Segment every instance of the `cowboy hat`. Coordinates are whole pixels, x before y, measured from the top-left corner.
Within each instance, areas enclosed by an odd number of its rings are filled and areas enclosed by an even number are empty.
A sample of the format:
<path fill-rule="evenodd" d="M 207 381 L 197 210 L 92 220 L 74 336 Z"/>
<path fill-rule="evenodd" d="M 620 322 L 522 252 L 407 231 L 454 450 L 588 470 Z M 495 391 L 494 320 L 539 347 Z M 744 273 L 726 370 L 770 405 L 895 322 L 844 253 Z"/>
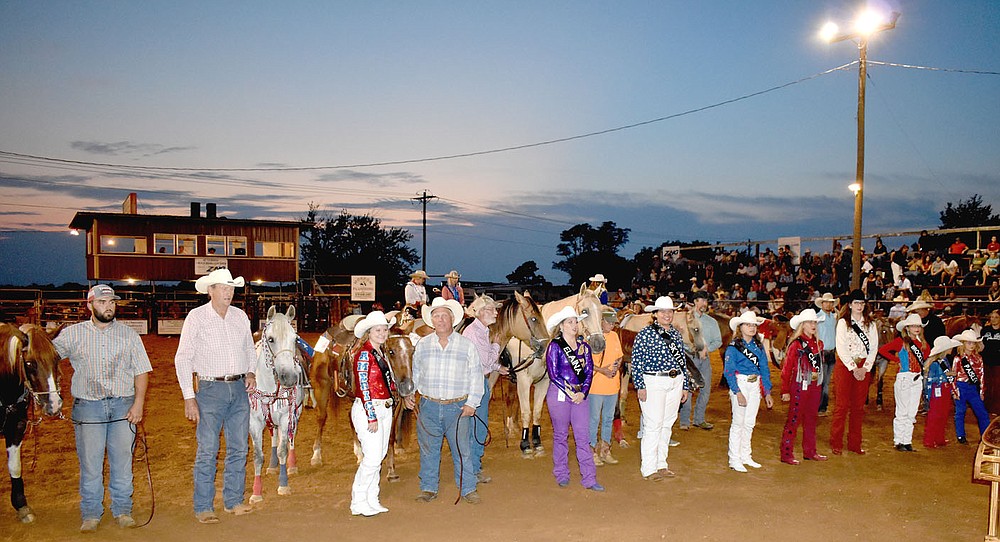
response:
<path fill-rule="evenodd" d="M 933 347 L 930 352 L 929 357 L 932 357 L 936 355 L 947 351 L 962 344 L 960 342 L 946 336 L 939 336 L 934 340 Z"/>
<path fill-rule="evenodd" d="M 426 279 L 429 278 L 425 271 L 421 270 L 418 270 L 408 275 L 412 278 L 422 278 Z"/>
<path fill-rule="evenodd" d="M 840 301 L 832 293 L 826 292 L 821 296 L 815 299 L 814 303 L 818 308 L 822 308 L 822 304 L 825 302 L 833 302 L 835 307 L 840 305 Z"/>
<path fill-rule="evenodd" d="M 653 312 L 661 310 L 677 310 L 672 300 L 669 296 L 662 296 L 657 298 L 653 305 L 648 305 L 644 307 L 644 312 Z"/>
<path fill-rule="evenodd" d="M 476 316 L 480 310 L 490 307 L 499 308 L 500 304 L 487 294 L 476 297 L 469 306 L 466 312 L 472 316 Z"/>
<path fill-rule="evenodd" d="M 209 286 L 216 284 L 221 284 L 236 287 L 243 287 L 245 283 L 244 278 L 241 276 L 234 279 L 229 269 L 225 268 L 221 268 L 213 271 L 208 274 L 197 279 L 195 285 L 196 291 L 203 294 L 208 293 Z"/>
<path fill-rule="evenodd" d="M 546 326 L 549 332 L 551 333 L 565 320 L 569 318 L 575 318 L 579 319 L 580 315 L 576 313 L 575 309 L 571 306 L 567 306 L 562 309 L 548 318 L 546 322 Z"/>
<path fill-rule="evenodd" d="M 791 329 L 793 330 L 797 329 L 800 324 L 807 322 L 818 322 L 826 319 L 825 315 L 819 316 L 814 309 L 808 308 L 803 310 L 798 314 L 792 317 L 789 322 Z"/>
<path fill-rule="evenodd" d="M 917 300 L 906 308 L 906 312 L 912 312 L 921 309 L 932 309 L 933 305 L 923 300 Z"/>
<path fill-rule="evenodd" d="M 598 273 L 588 279 L 589 281 L 594 282 L 599 282 L 606 283 L 607 281 L 603 274 L 599 273 Z"/>
<path fill-rule="evenodd" d="M 758 317 L 754 311 L 744 311 L 741 315 L 731 318 L 729 324 L 732 331 L 734 331 L 742 324 L 749 324 L 760 325 L 766 320 L 762 317 Z"/>
<path fill-rule="evenodd" d="M 433 327 L 432 316 L 433 311 L 439 308 L 446 308 L 450 310 L 453 317 L 453 321 L 452 325 L 456 326 L 464 320 L 464 311 L 462 307 L 456 300 L 452 299 L 445 300 L 443 297 L 437 297 L 430 304 L 426 304 L 421 307 L 421 315 L 424 322 L 429 326 Z"/>
<path fill-rule="evenodd" d="M 373 311 L 365 316 L 364 319 L 356 323 L 354 329 L 354 334 L 356 338 L 361 338 L 367 331 L 373 327 L 382 325 L 391 326 L 396 322 L 395 318 L 387 321 L 385 314 L 381 311 Z"/>
<path fill-rule="evenodd" d="M 901 319 L 900 321 L 896 323 L 896 328 L 898 332 L 903 333 L 904 328 L 908 326 L 915 325 L 926 327 L 927 324 L 923 322 L 919 315 L 915 314 L 908 314 L 906 318 Z"/>
<path fill-rule="evenodd" d="M 460 274 L 456 271 L 458 270 L 451 270 L 450 272 L 445 275 L 444 274 L 444 278 L 449 278 L 460 279 Z"/>
<path fill-rule="evenodd" d="M 863 301 L 868 302 L 863 291 L 859 289 L 853 289 L 849 294 L 847 298 L 848 302 L 859 301 Z"/>
<path fill-rule="evenodd" d="M 961 333 L 952 337 L 955 341 L 982 342 L 983 339 L 977 335 L 975 331 L 971 329 L 966 329 Z"/>

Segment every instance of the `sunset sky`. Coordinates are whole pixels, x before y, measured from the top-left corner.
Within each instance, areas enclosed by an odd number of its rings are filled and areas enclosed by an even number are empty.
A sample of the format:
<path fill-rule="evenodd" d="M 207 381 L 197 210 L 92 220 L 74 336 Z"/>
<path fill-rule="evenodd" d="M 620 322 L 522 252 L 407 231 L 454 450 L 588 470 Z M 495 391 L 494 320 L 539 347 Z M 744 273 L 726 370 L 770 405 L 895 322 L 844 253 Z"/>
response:
<path fill-rule="evenodd" d="M 623 255 L 673 239 L 730 242 L 791 236 L 850 235 L 856 150 L 857 66 L 830 71 L 858 59 L 852 41 L 830 44 L 818 40 L 818 28 L 829 19 L 849 24 L 862 2 L 581 2 L 192 2 L 0 1 L 0 284 L 85 282 L 83 239 L 67 235 L 67 225 L 77 210 L 115 211 L 129 192 L 138 192 L 140 214 L 187 214 L 190 201 L 217 202 L 220 215 L 236 218 L 299 219 L 312 201 L 328 212 L 368 213 L 413 233 L 412 247 L 421 248 L 419 193 L 437 196 L 428 206 L 428 272 L 435 276 L 457 268 L 466 279 L 500 281 L 524 260 L 536 260 L 542 274 L 557 284 L 567 276 L 552 269 L 559 233 L 577 223 L 611 221 L 633 230 Z M 868 2 L 872 8 L 901 12 L 897 27 L 872 38 L 868 59 L 906 66 L 870 65 L 868 78 L 865 233 L 936 228 L 941 208 L 977 193 L 1000 210 L 1000 3 L 990 0 Z"/>

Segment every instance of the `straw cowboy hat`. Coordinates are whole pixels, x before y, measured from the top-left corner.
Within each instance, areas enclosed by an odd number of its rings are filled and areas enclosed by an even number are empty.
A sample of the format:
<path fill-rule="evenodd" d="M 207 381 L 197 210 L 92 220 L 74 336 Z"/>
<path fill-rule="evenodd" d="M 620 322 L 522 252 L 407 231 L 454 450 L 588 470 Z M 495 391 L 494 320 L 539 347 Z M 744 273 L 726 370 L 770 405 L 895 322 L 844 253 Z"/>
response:
<path fill-rule="evenodd" d="M 657 298 L 653 305 L 648 305 L 644 307 L 644 312 L 653 312 L 661 310 L 677 310 L 672 300 L 669 296 L 662 296 Z"/>
<path fill-rule="evenodd" d="M 740 324 L 749 324 L 760 325 L 766 320 L 762 317 L 758 317 L 754 311 L 746 311 L 740 315 L 730 319 L 729 325 L 732 331 L 736 331 Z"/>
<path fill-rule="evenodd" d="M 982 342 L 983 339 L 977 335 L 975 331 L 971 329 L 966 329 L 961 333 L 952 337 L 955 341 Z"/>
<path fill-rule="evenodd" d="M 421 270 L 418 270 L 408 275 L 412 278 L 422 278 L 426 279 L 429 278 L 425 271 Z"/>
<path fill-rule="evenodd" d="M 903 333 L 905 327 L 913 325 L 918 325 L 924 327 L 926 327 L 927 324 L 923 322 L 919 315 L 910 313 L 912 314 L 908 314 L 906 318 L 902 319 L 896 324 L 896 328 L 898 332 Z"/>
<path fill-rule="evenodd" d="M 912 312 L 921 309 L 933 309 L 933 305 L 922 300 L 917 300 L 906 308 L 906 312 Z"/>
<path fill-rule="evenodd" d="M 500 304 L 488 295 L 476 296 L 466 311 L 470 316 L 476 316 L 480 310 L 490 307 L 499 308 Z"/>
<path fill-rule="evenodd" d="M 355 324 L 354 331 L 355 337 L 360 339 L 365 333 L 373 327 L 381 325 L 392 326 L 396 322 L 395 317 L 387 321 L 385 314 L 381 311 L 372 311 L 361 320 Z"/>
<path fill-rule="evenodd" d="M 546 326 L 549 332 L 551 333 L 565 320 L 569 318 L 575 318 L 579 319 L 580 315 L 576 313 L 575 309 L 571 306 L 567 306 L 562 309 L 548 318 L 546 322 Z"/>
<path fill-rule="evenodd" d="M 457 270 L 451 270 L 450 272 L 445 275 L 444 274 L 444 278 L 453 278 L 457 280 L 461 277 Z"/>
<path fill-rule="evenodd" d="M 932 357 L 936 355 L 947 351 L 962 344 L 958 341 L 946 336 L 940 336 L 935 339 L 929 357 Z"/>
<path fill-rule="evenodd" d="M 203 294 L 208 293 L 209 286 L 216 284 L 222 284 L 235 287 L 243 287 L 245 283 L 244 278 L 241 276 L 234 279 L 230 271 L 226 268 L 221 268 L 213 271 L 207 275 L 201 277 L 195 282 L 195 287 L 198 292 Z"/>
<path fill-rule="evenodd" d="M 433 327 L 432 316 L 433 311 L 439 308 L 447 308 L 451 311 L 453 318 L 452 326 L 456 326 L 464 320 L 464 310 L 460 304 L 454 299 L 450 299 L 446 300 L 441 297 L 437 297 L 430 304 L 426 304 L 421 307 L 421 315 L 424 322 L 429 326 Z"/>
<path fill-rule="evenodd" d="M 800 324 L 807 322 L 817 322 L 825 320 L 825 315 L 821 316 L 817 315 L 816 311 L 812 308 L 808 308 L 803 310 L 798 314 L 792 317 L 789 322 L 791 330 L 796 330 Z"/>
<path fill-rule="evenodd" d="M 603 274 L 599 273 L 598 273 L 588 279 L 589 281 L 594 282 L 599 282 L 606 283 L 607 281 Z"/>
<path fill-rule="evenodd" d="M 822 308 L 822 304 L 825 302 L 833 302 L 835 307 L 839 306 L 840 302 L 839 299 L 829 292 L 826 292 L 821 296 L 815 299 L 814 303 L 818 308 Z"/>

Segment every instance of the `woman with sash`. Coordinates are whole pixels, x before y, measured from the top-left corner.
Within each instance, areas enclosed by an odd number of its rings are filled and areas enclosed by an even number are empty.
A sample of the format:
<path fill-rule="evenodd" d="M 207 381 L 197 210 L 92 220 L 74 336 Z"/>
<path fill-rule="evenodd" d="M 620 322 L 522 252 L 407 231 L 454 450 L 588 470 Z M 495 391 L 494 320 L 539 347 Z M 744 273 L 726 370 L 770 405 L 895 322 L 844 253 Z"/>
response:
<path fill-rule="evenodd" d="M 730 389 L 730 399 L 732 411 L 732 423 L 729 435 L 728 457 L 730 469 L 746 474 L 748 466 L 759 469 L 762 465 L 753 460 L 752 453 L 751 440 L 760 404 L 763 399 L 768 410 L 773 407 L 773 401 L 770 394 L 771 386 L 767 355 L 757 335 L 758 326 L 765 320 L 750 310 L 730 319 L 730 327 L 733 332 L 734 339 L 725 351 L 723 372 Z"/>
<path fill-rule="evenodd" d="M 946 446 L 948 442 L 945 437 L 945 428 L 952 404 L 953 376 L 950 371 L 951 367 L 948 357 L 951 351 L 962 344 L 946 335 L 936 338 L 924 368 L 926 374 L 925 387 L 925 396 L 928 406 L 928 410 L 923 441 L 925 448 L 931 449 Z"/>
<path fill-rule="evenodd" d="M 460 275 L 456 270 L 452 270 L 444 276 L 447 282 L 441 289 L 441 295 L 445 300 L 452 299 L 458 302 L 463 307 L 465 307 L 464 291 L 459 282 Z"/>
<path fill-rule="evenodd" d="M 818 453 L 816 446 L 816 429 L 819 406 L 822 395 L 822 387 L 825 380 L 822 361 L 823 343 L 817 337 L 817 324 L 821 318 L 814 309 L 808 308 L 790 319 L 790 325 L 794 332 L 789 340 L 782 372 L 782 390 L 781 401 L 790 403 L 780 448 L 781 461 L 791 465 L 796 465 L 800 462 L 794 458 L 794 444 L 798 427 L 802 425 L 802 441 L 803 455 L 806 460 L 826 461 L 828 457 Z"/>
<path fill-rule="evenodd" d="M 597 483 L 593 451 L 589 442 L 590 407 L 587 400 L 594 372 L 591 348 L 579 334 L 578 315 L 572 307 L 565 307 L 547 319 L 546 325 L 550 333 L 557 331 L 546 349 L 546 365 L 550 383 L 546 399 L 552 425 L 553 443 L 553 473 L 559 487 L 568 487 L 570 479 L 568 460 L 569 446 L 569 430 L 572 426 L 576 447 L 576 454 L 581 476 L 581 483 L 585 488 L 595 491 L 604 491 L 604 487 Z"/>
<path fill-rule="evenodd" d="M 913 452 L 912 437 L 923 386 L 922 370 L 930 351 L 930 346 L 925 339 L 923 329 L 925 325 L 919 315 L 911 312 L 907 317 L 897 322 L 896 328 L 901 335 L 879 348 L 879 354 L 889 361 L 899 363 L 899 368 L 893 388 L 895 400 L 895 416 L 893 422 L 894 446 L 898 452 Z"/>
<path fill-rule="evenodd" d="M 866 453 L 862 447 L 862 430 L 864 415 L 864 404 L 867 397 L 871 371 L 878 353 L 878 341 L 877 326 L 871 315 L 871 310 L 862 291 L 856 288 L 848 295 L 848 302 L 843 305 L 837 325 L 836 338 L 836 358 L 833 377 L 836 398 L 831 426 L 830 443 L 833 453 L 840 456 L 843 452 L 845 425 L 847 425 L 847 449 L 859 455 Z"/>
<path fill-rule="evenodd" d="M 984 393 L 984 370 L 983 359 L 980 354 L 982 347 L 982 339 L 972 329 L 968 329 L 952 338 L 962 343 L 957 349 L 952 368 L 955 379 L 955 419 L 957 440 L 961 444 L 967 444 L 965 425 L 965 420 L 967 407 L 971 407 L 976 418 L 981 437 L 989 424 L 990 418 L 983 401 Z"/>
<path fill-rule="evenodd" d="M 395 323 L 395 319 L 386 320 L 383 311 L 373 311 L 355 325 L 354 333 L 358 340 L 350 352 L 352 362 L 355 399 L 351 409 L 351 418 L 363 455 L 354 478 L 350 510 L 353 515 L 373 516 L 388 511 L 379 501 L 379 485 L 381 465 L 387 453 L 392 419 L 392 392 L 396 390 L 388 361 L 381 348 L 388 338 L 390 326 Z"/>

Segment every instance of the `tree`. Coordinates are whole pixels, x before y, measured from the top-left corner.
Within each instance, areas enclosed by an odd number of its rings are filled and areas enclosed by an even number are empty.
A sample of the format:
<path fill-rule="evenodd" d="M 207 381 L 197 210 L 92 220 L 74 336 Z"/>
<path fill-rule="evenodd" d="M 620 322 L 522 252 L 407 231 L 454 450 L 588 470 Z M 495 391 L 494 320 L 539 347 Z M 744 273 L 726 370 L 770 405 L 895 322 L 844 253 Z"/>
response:
<path fill-rule="evenodd" d="M 317 275 L 375 275 L 377 284 L 380 290 L 392 289 L 399 292 L 408 279 L 410 270 L 419 260 L 415 250 L 406 245 L 413 237 L 407 230 L 382 226 L 380 220 L 369 215 L 352 215 L 343 209 L 338 216 L 321 215 L 316 204 L 310 203 L 308 212 L 303 221 L 312 226 L 302 230 L 301 265 L 302 270 L 311 271 Z"/>
<path fill-rule="evenodd" d="M 940 212 L 941 229 L 961 228 L 1000 225 L 1000 215 L 992 214 L 992 205 L 983 205 L 982 198 L 979 194 L 974 194 L 972 197 L 953 206 L 953 202 L 947 202 L 945 210 Z"/>
<path fill-rule="evenodd" d="M 511 273 L 505 276 L 509 284 L 532 285 L 545 285 L 547 282 L 544 276 L 537 274 L 539 269 L 535 261 L 530 260 L 521 264 Z"/>
<path fill-rule="evenodd" d="M 557 247 L 557 254 L 564 259 L 553 263 L 553 268 L 570 274 L 570 283 L 576 285 L 587 281 L 590 276 L 596 273 L 603 273 L 608 280 L 610 288 L 628 286 L 631 282 L 631 262 L 618 255 L 618 250 L 628 242 L 630 228 L 618 228 L 614 222 L 606 221 L 598 228 L 594 228 L 588 224 L 578 224 L 560 233 L 561 242 Z"/>

